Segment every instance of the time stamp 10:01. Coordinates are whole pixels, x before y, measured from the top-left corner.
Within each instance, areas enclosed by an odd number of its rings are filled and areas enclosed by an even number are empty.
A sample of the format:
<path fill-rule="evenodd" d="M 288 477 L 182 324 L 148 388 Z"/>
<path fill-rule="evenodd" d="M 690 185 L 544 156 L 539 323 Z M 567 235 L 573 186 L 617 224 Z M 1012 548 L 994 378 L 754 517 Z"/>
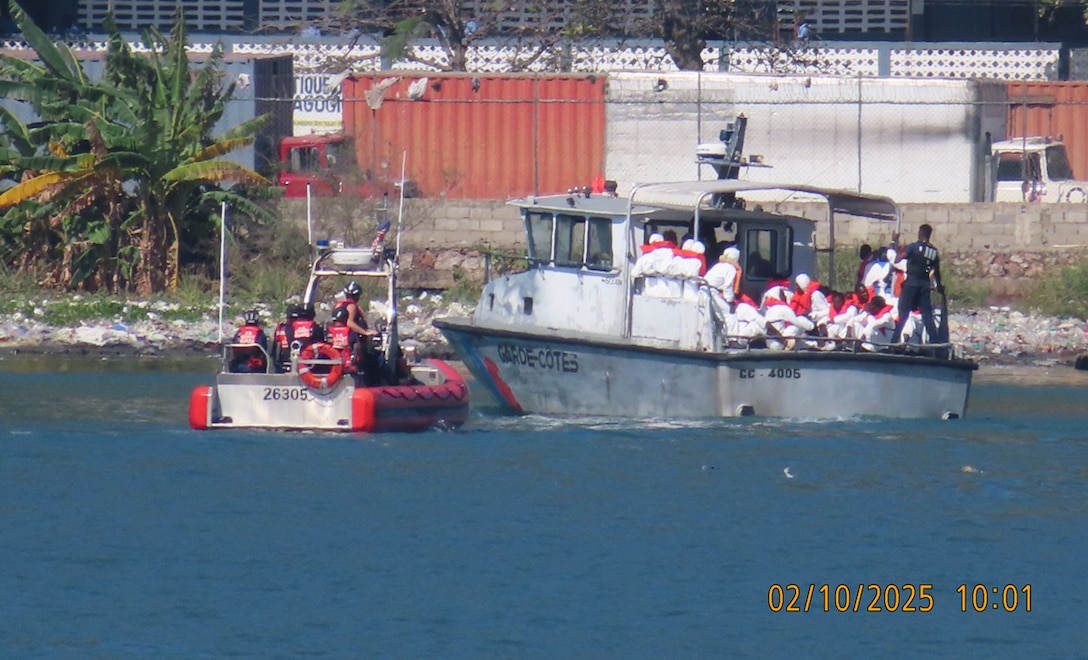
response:
<path fill-rule="evenodd" d="M 768 606 L 772 612 L 932 612 L 935 605 L 932 584 L 837 584 L 782 585 L 775 583 L 768 590 Z M 1015 611 L 1032 612 L 1032 589 L 1030 583 L 1022 586 L 1008 584 L 999 586 L 961 584 L 954 589 L 958 597 L 960 612 Z"/>

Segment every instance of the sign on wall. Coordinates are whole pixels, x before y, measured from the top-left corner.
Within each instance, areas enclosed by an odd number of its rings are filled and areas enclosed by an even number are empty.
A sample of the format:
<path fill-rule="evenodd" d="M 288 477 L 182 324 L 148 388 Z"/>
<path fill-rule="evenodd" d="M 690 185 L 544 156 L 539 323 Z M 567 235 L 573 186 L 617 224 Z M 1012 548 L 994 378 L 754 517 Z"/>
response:
<path fill-rule="evenodd" d="M 341 76 L 324 73 L 295 72 L 295 89 L 293 115 L 293 134 L 297 136 L 338 132 L 342 130 Z"/>

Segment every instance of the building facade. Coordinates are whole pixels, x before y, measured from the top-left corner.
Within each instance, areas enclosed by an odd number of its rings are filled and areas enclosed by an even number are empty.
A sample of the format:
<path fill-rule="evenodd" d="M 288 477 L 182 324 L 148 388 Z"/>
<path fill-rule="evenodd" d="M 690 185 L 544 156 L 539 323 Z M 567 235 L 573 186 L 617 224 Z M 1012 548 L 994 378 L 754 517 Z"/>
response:
<path fill-rule="evenodd" d="M 1088 28 L 1085 24 L 1085 0 L 1060 3 L 1044 0 L 737 0 L 737 12 L 759 17 L 758 22 L 768 22 L 766 39 L 790 39 L 800 18 L 807 22 L 815 39 L 827 41 L 919 41 L 938 42 L 961 41 L 1059 41 L 1071 46 L 1088 46 Z M 121 30 L 137 32 L 151 25 L 168 30 L 178 9 L 183 10 L 191 33 L 297 33 L 309 26 L 326 26 L 336 22 L 338 0 L 180 0 L 176 3 L 159 0 L 21 0 L 29 15 L 45 30 L 62 34 L 75 28 L 84 32 L 100 32 L 105 14 L 112 12 Z M 495 30 L 512 34 L 527 25 L 561 26 L 575 0 L 550 0 L 547 12 L 529 9 L 505 11 Z M 613 14 L 624 18 L 616 28 L 630 36 L 658 36 L 636 33 L 653 14 L 655 0 L 612 0 Z M 490 11 L 491 0 L 463 0 L 466 17 L 480 16 Z M 5 3 L 0 3 L 0 32 L 13 31 Z M 741 37 L 755 40 L 759 35 L 749 34 Z"/>

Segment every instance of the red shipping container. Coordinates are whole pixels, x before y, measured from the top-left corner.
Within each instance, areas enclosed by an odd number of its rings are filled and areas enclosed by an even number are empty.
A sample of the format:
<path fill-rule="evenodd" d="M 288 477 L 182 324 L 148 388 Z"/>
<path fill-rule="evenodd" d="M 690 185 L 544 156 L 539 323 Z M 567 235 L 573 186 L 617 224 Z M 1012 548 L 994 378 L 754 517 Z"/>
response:
<path fill-rule="evenodd" d="M 403 154 L 407 153 L 406 180 L 413 181 L 421 197 L 459 199 L 504 199 L 565 191 L 571 187 L 589 185 L 603 171 L 605 122 L 604 77 L 589 75 L 392 73 L 346 78 L 342 89 L 344 130 L 354 140 L 359 168 L 378 179 L 399 180 Z"/>

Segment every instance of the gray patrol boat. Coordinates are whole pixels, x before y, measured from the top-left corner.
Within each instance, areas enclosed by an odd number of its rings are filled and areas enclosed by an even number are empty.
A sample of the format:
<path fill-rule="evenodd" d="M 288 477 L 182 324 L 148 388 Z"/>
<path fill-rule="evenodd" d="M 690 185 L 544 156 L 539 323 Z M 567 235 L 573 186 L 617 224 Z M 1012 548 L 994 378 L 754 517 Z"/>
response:
<path fill-rule="evenodd" d="M 730 336 L 705 279 L 681 276 L 650 294 L 649 279 L 634 267 L 650 235 L 668 230 L 697 238 L 707 246 L 706 262 L 712 264 L 723 246 L 735 246 L 743 257 L 741 291 L 756 299 L 777 280 L 805 273 L 817 278 L 817 252 L 829 252 L 832 273 L 835 217 L 844 215 L 900 225 L 900 208 L 889 198 L 810 186 L 748 182 L 730 178 L 738 159 L 725 151 L 701 155 L 701 162 L 713 163 L 723 177 L 716 180 L 636 185 L 626 198 L 580 192 L 515 200 L 525 221 L 528 270 L 487 281 L 472 318 L 444 318 L 433 321 L 480 384 L 485 385 L 505 407 L 516 412 L 649 418 L 704 418 L 754 415 L 806 419 L 846 418 L 872 416 L 895 418 L 959 418 L 966 414 L 975 362 L 962 358 L 957 348 L 947 342 L 947 314 L 942 312 L 935 344 L 897 345 L 807 337 L 786 341 Z M 740 195 L 770 200 L 802 197 L 826 200 L 829 246 L 817 246 L 816 220 L 747 208 Z"/>

